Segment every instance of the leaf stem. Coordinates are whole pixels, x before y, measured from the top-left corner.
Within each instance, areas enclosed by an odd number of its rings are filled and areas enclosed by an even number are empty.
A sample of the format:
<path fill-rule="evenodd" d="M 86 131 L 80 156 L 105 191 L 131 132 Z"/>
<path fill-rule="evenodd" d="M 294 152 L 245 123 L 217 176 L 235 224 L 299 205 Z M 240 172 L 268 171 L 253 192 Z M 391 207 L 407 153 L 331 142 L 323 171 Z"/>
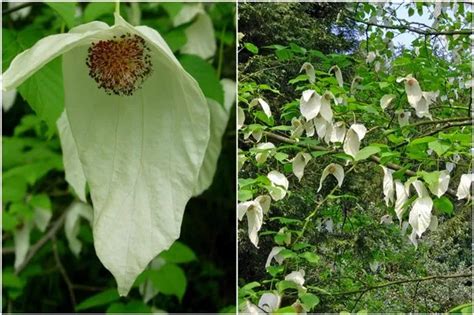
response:
<path fill-rule="evenodd" d="M 221 76 L 223 59 L 224 42 L 223 38 L 226 30 L 227 24 L 225 24 L 222 29 L 222 31 L 220 37 L 219 50 L 218 57 L 218 61 L 217 76 L 220 80 Z"/>
<path fill-rule="evenodd" d="M 120 0 L 116 0 L 115 3 L 116 1 L 115 6 L 115 13 L 119 15 L 120 15 Z"/>

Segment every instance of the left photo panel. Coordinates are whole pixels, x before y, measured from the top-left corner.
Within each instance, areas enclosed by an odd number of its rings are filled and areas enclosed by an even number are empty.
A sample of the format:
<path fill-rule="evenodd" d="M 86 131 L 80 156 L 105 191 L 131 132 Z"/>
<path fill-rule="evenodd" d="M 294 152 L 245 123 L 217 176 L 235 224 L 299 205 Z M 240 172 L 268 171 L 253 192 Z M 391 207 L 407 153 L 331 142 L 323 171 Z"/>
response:
<path fill-rule="evenodd" d="M 236 77 L 236 5 L 232 2 L 114 2 L 2 2 L 2 313 L 58 312 L 135 313 L 161 312 L 176 313 L 234 313 L 236 300 L 236 125 L 235 121 Z"/>

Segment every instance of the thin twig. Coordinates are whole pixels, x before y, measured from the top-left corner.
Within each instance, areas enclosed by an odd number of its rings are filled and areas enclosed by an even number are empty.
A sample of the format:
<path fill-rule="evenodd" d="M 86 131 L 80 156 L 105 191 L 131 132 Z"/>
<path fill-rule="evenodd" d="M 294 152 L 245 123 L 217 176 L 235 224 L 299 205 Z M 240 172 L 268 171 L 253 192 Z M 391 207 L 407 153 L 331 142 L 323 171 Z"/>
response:
<path fill-rule="evenodd" d="M 69 277 L 61 261 L 58 253 L 56 237 L 53 235 L 51 239 L 52 241 L 52 247 L 56 263 L 59 270 L 67 286 L 71 301 L 73 308 L 74 310 L 76 306 L 76 300 L 74 292 L 74 286 Z"/>
<path fill-rule="evenodd" d="M 56 235 L 56 234 L 64 223 L 67 211 L 64 211 L 61 215 L 52 225 L 51 229 L 39 240 L 33 245 L 30 248 L 23 263 L 19 266 L 15 272 L 15 274 L 19 274 L 26 266 L 34 256 L 38 250 L 42 248 L 46 243 L 49 240 Z"/>

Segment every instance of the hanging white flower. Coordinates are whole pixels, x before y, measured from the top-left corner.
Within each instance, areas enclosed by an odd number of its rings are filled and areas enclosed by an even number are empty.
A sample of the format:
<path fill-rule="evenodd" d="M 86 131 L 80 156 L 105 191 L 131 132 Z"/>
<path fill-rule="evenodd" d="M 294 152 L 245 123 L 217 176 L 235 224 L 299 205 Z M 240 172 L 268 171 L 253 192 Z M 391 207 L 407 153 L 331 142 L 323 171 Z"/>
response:
<path fill-rule="evenodd" d="M 332 164 L 327 165 L 325 169 L 324 169 L 320 180 L 320 184 L 318 189 L 317 192 L 319 192 L 326 177 L 331 174 L 332 175 L 336 178 L 338 182 L 338 186 L 341 187 L 344 179 L 344 169 L 339 165 L 334 163 L 330 163 Z"/>
<path fill-rule="evenodd" d="M 185 30 L 186 40 L 186 44 L 180 49 L 181 53 L 196 55 L 204 59 L 208 59 L 214 55 L 217 49 L 213 24 L 211 18 L 206 12 L 201 2 L 196 4 L 183 4 L 183 6 L 173 20 L 174 27 L 187 23 L 194 20 Z"/>
<path fill-rule="evenodd" d="M 471 187 L 471 185 L 474 180 L 474 174 L 463 174 L 460 179 L 460 182 L 458 187 L 456 197 L 457 195 L 458 200 L 465 199 L 470 200 L 472 196 Z"/>
<path fill-rule="evenodd" d="M 238 149 L 238 157 L 237 161 L 238 171 L 239 173 L 240 171 L 247 160 L 248 158 L 246 157 L 244 152 L 240 149 Z"/>
<path fill-rule="evenodd" d="M 308 121 L 314 118 L 318 115 L 321 108 L 321 97 L 316 91 L 312 90 L 305 90 L 302 94 L 300 101 L 300 111 L 307 121 Z"/>
<path fill-rule="evenodd" d="M 267 268 L 271 265 L 271 261 L 274 259 L 279 265 L 281 265 L 285 258 L 283 256 L 279 255 L 280 252 L 286 248 L 282 247 L 273 247 L 267 259 L 265 264 L 265 268 Z"/>
<path fill-rule="evenodd" d="M 243 306 L 242 307 L 242 312 L 243 314 L 258 315 L 264 314 L 264 312 L 258 307 L 254 304 L 247 300 L 245 300 L 245 302 Z"/>
<path fill-rule="evenodd" d="M 380 105 L 383 110 L 385 110 L 390 104 L 396 96 L 397 95 L 391 94 L 385 94 L 380 100 Z"/>
<path fill-rule="evenodd" d="M 281 301 L 281 297 L 277 294 L 271 293 L 264 293 L 260 298 L 258 303 L 258 307 L 266 312 L 266 314 L 271 314 L 276 311 L 277 311 L 280 306 Z"/>
<path fill-rule="evenodd" d="M 321 98 L 321 105 L 320 110 L 319 112 L 322 118 L 323 118 L 328 122 L 332 122 L 333 114 L 331 107 L 331 100 L 334 100 L 337 104 L 337 101 L 335 97 L 331 92 L 327 91 L 326 91 Z"/>
<path fill-rule="evenodd" d="M 353 124 L 349 129 L 347 132 L 343 146 L 343 149 L 345 153 L 353 157 L 359 152 L 360 144 L 361 140 L 365 137 L 367 130 L 365 126 L 361 124 Z"/>
<path fill-rule="evenodd" d="M 371 63 L 375 60 L 376 56 L 375 52 L 371 51 L 372 52 L 369 52 L 366 58 L 366 63 L 370 64 Z"/>
<path fill-rule="evenodd" d="M 307 62 L 305 62 L 302 66 L 299 72 L 301 72 L 304 70 L 309 79 L 310 84 L 315 82 L 315 70 L 312 64 Z"/>
<path fill-rule="evenodd" d="M 313 120 L 306 121 L 304 124 L 304 128 L 306 135 L 306 136 L 311 137 L 314 135 L 315 131 L 314 120 L 312 119 Z"/>
<path fill-rule="evenodd" d="M 385 197 L 384 197 L 386 205 L 389 206 L 394 200 L 394 195 L 395 191 L 394 187 L 394 183 L 392 175 L 394 171 L 386 167 L 381 165 L 382 168 L 384 173 L 383 184 L 383 192 Z"/>
<path fill-rule="evenodd" d="M 237 108 L 237 129 L 240 130 L 243 126 L 245 122 L 245 114 L 243 109 L 239 106 Z"/>
<path fill-rule="evenodd" d="M 429 112 L 429 107 L 434 100 L 438 97 L 439 93 L 439 91 L 435 91 L 437 92 L 422 92 L 422 97 L 417 104 L 415 108 L 416 115 L 420 118 L 425 117 L 432 119 L 432 117 L 430 113 Z"/>
<path fill-rule="evenodd" d="M 326 134 L 330 134 L 332 133 L 328 132 L 328 129 L 333 129 L 329 128 L 332 124 L 333 123 L 328 122 L 324 119 L 321 117 L 317 117 L 313 119 L 313 120 L 316 130 L 316 132 L 319 138 L 322 139 L 324 138 Z"/>
<path fill-rule="evenodd" d="M 409 195 L 409 193 L 406 187 L 402 184 L 400 180 L 394 180 L 395 189 L 396 195 L 395 208 L 395 212 L 401 224 L 403 215 L 405 209 L 403 207 L 406 202 L 407 202 Z"/>
<path fill-rule="evenodd" d="M 337 122 L 333 124 L 332 127 L 330 138 L 330 142 L 337 143 L 337 142 L 342 143 L 343 143 L 345 137 L 346 131 L 346 127 L 344 122 Z"/>
<path fill-rule="evenodd" d="M 403 82 L 404 80 L 406 94 L 407 94 L 408 101 L 410 105 L 414 108 L 417 108 L 417 104 L 421 99 L 423 95 L 422 96 L 422 91 L 418 82 L 415 78 L 413 78 L 411 74 L 403 78 L 397 78 L 397 83 Z"/>
<path fill-rule="evenodd" d="M 409 119 L 411 115 L 411 113 L 409 112 L 399 112 L 398 115 L 398 122 L 401 128 L 409 124 Z"/>
<path fill-rule="evenodd" d="M 251 108 L 257 105 L 258 104 L 260 105 L 264 112 L 267 117 L 270 118 L 272 115 L 270 108 L 270 107 L 266 101 L 261 98 L 255 98 L 250 102 L 249 107 Z"/>
<path fill-rule="evenodd" d="M 77 258 L 82 248 L 82 242 L 78 239 L 81 217 L 91 223 L 93 222 L 93 211 L 92 207 L 87 204 L 83 202 L 73 202 L 69 207 L 66 211 L 67 211 L 64 227 L 66 237 L 70 249 Z"/>
<path fill-rule="evenodd" d="M 379 72 L 381 68 L 381 64 L 382 65 L 380 61 L 376 61 L 374 65 L 374 68 L 375 72 Z"/>
<path fill-rule="evenodd" d="M 294 139 L 296 138 L 300 138 L 305 130 L 305 124 L 303 124 L 301 120 L 295 117 L 293 117 L 291 121 L 292 128 L 290 138 Z"/>
<path fill-rule="evenodd" d="M 300 182 L 304 174 L 304 170 L 307 164 L 311 159 L 311 155 L 308 153 L 304 152 L 300 152 L 292 159 L 293 172 Z"/>
<path fill-rule="evenodd" d="M 179 236 L 184 208 L 195 189 L 210 137 L 210 119 L 209 106 L 197 82 L 183 68 L 158 32 L 146 26 L 133 27 L 116 14 L 114 25 L 110 27 L 105 23 L 96 21 L 73 28 L 66 34 L 51 35 L 42 39 L 31 48 L 16 57 L 3 75 L 3 90 L 10 90 L 17 87 L 43 66 L 57 57 L 62 56 L 66 116 L 73 136 L 80 165 L 89 186 L 94 208 L 94 220 L 93 229 L 95 250 L 102 263 L 116 278 L 120 295 L 126 295 L 137 277 L 154 257 L 171 245 Z"/>
<path fill-rule="evenodd" d="M 328 73 L 332 73 L 330 72 L 334 71 L 336 79 L 338 83 L 341 88 L 343 87 L 343 80 L 342 73 L 340 69 L 337 65 L 335 65 L 329 69 Z"/>
<path fill-rule="evenodd" d="M 270 181 L 272 186 L 270 188 L 270 196 L 276 201 L 283 199 L 286 195 L 288 189 L 289 183 L 286 177 L 281 173 L 277 171 L 272 171 L 267 174 L 267 177 Z"/>
<path fill-rule="evenodd" d="M 265 142 L 267 143 L 259 143 L 256 147 L 257 151 L 258 151 L 255 156 L 257 163 L 261 164 L 265 163 L 268 157 L 273 155 L 276 151 L 275 145 L 274 144 L 270 142 Z"/>
<path fill-rule="evenodd" d="M 258 248 L 259 237 L 258 236 L 258 232 L 261 228 L 263 223 L 263 209 L 261 205 L 257 200 L 252 200 L 254 201 L 249 201 L 238 204 L 238 209 L 239 221 L 241 221 L 246 214 L 248 225 L 248 235 L 251 242 L 254 246 Z"/>
<path fill-rule="evenodd" d="M 380 220 L 380 224 L 392 224 L 393 222 L 392 216 L 388 214 L 383 216 L 382 216 Z"/>
<path fill-rule="evenodd" d="M 16 99 L 17 93 L 16 89 L 11 89 L 13 90 L 3 92 L 2 95 L 2 106 L 4 111 L 7 112 L 14 104 Z"/>
<path fill-rule="evenodd" d="M 289 274 L 285 276 L 285 280 L 290 281 L 294 283 L 300 288 L 304 288 L 303 286 L 305 282 L 304 275 L 305 277 L 305 271 L 301 269 L 301 270 L 298 271 L 294 271 Z"/>
<path fill-rule="evenodd" d="M 429 190 L 430 190 L 432 194 L 436 195 L 438 198 L 445 194 L 448 189 L 450 178 L 450 176 L 447 170 L 439 171 L 438 182 L 434 184 L 429 186 Z"/>
<path fill-rule="evenodd" d="M 430 224 L 431 216 L 431 212 L 433 205 L 432 199 L 428 196 L 422 197 L 416 199 L 413 204 L 412 209 L 409 215 L 409 222 L 413 229 L 420 238 Z"/>

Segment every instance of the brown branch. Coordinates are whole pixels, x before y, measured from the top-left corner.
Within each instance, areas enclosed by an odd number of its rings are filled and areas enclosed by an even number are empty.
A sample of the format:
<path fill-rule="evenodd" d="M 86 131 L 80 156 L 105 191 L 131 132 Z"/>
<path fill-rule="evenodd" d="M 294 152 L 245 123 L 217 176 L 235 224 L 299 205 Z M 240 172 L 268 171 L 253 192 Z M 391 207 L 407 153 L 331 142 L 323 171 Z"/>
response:
<path fill-rule="evenodd" d="M 74 286 L 69 277 L 61 261 L 58 252 L 56 238 L 54 234 L 51 239 L 52 241 L 52 247 L 56 263 L 59 270 L 67 286 L 71 301 L 73 308 L 74 310 L 76 306 L 76 300 L 74 292 Z"/>
<path fill-rule="evenodd" d="M 381 28 L 390 29 L 394 29 L 402 31 L 410 31 L 418 34 L 427 36 L 432 35 L 469 35 L 473 34 L 473 30 L 465 30 L 467 29 L 461 30 L 444 31 L 436 30 L 424 30 L 408 26 L 396 25 L 398 26 L 392 25 L 386 25 L 374 23 L 368 21 L 364 21 L 353 17 L 351 14 L 345 13 L 344 15 L 349 19 L 356 22 L 362 23 L 368 26 L 373 26 Z"/>
<path fill-rule="evenodd" d="M 42 248 L 47 242 L 49 240 L 56 235 L 56 234 L 63 224 L 64 223 L 67 211 L 64 211 L 61 215 L 52 225 L 51 229 L 39 240 L 33 245 L 30 248 L 23 262 L 17 269 L 15 272 L 16 276 L 17 275 L 22 271 L 34 256 L 38 250 Z"/>
<path fill-rule="evenodd" d="M 451 118 L 435 120 L 427 120 L 421 121 L 401 127 L 402 129 L 406 128 L 415 127 L 423 125 L 435 124 L 446 123 L 457 122 L 462 121 L 471 120 L 471 117 L 454 117 L 456 118 Z M 395 130 L 391 130 L 383 134 L 386 136 L 395 132 L 397 131 Z"/>
<path fill-rule="evenodd" d="M 318 151 L 326 151 L 325 147 L 307 144 L 302 144 L 295 140 L 276 134 L 270 132 L 264 131 L 264 135 L 268 137 L 283 143 L 294 144 L 303 147 Z M 383 165 L 395 171 L 401 170 L 403 168 L 399 165 L 394 163 L 387 163 Z M 368 157 L 374 162 L 378 164 L 382 164 L 380 158 L 374 155 Z M 454 198 L 456 197 L 456 193 L 453 189 L 448 189 L 447 194 Z M 405 170 L 404 173 L 409 176 L 416 176 L 416 172 L 409 170 Z M 335 150 L 334 153 L 338 153 Z"/>
<path fill-rule="evenodd" d="M 440 279 L 448 279 L 468 277 L 472 278 L 473 274 L 471 273 L 467 273 L 465 274 L 438 275 L 430 276 L 420 278 L 412 279 L 399 280 L 385 283 L 367 287 L 360 289 L 342 292 L 328 293 L 328 295 L 332 295 L 336 296 L 343 295 L 349 295 L 368 292 L 369 291 L 386 287 L 396 285 L 407 283 L 415 282 L 419 282 Z M 321 292 L 318 293 L 321 294 Z"/>
<path fill-rule="evenodd" d="M 15 248 L 13 247 L 5 247 L 7 248 L 2 248 L 2 255 L 12 254 L 15 253 Z"/>

